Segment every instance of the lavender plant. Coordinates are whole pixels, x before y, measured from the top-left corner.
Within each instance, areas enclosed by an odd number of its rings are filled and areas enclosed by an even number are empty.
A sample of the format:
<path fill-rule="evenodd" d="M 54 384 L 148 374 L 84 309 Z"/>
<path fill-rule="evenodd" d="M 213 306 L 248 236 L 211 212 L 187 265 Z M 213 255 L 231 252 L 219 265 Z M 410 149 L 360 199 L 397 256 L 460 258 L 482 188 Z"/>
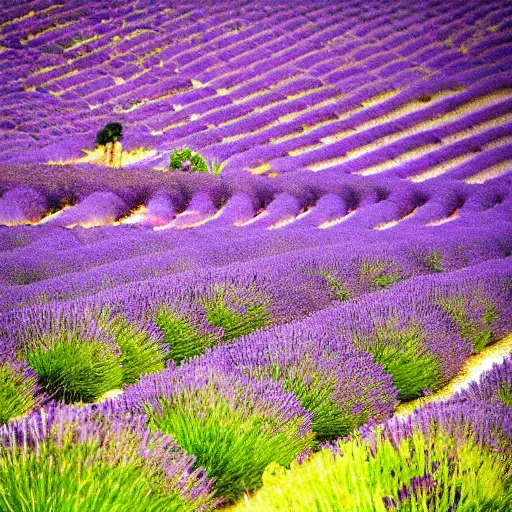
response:
<path fill-rule="evenodd" d="M 196 456 L 196 464 L 205 468 L 209 477 L 215 478 L 216 495 L 228 501 L 235 501 L 245 490 L 250 492 L 261 486 L 261 476 L 266 466 L 274 461 L 287 465 L 304 450 L 311 447 L 313 435 L 310 428 L 311 416 L 302 409 L 293 394 L 284 392 L 278 384 L 271 381 L 257 381 L 225 371 L 222 366 L 204 366 L 199 368 L 182 366 L 179 371 L 167 370 L 154 375 L 145 377 L 137 384 L 128 388 L 122 398 L 128 410 L 147 411 L 150 428 L 169 434 L 186 452 Z"/>
<path fill-rule="evenodd" d="M 33 342 L 26 352 L 27 363 L 37 374 L 38 382 L 44 392 L 57 400 L 61 400 L 67 403 L 80 402 L 93 402 L 109 390 L 121 388 L 123 380 L 123 371 L 121 367 L 120 352 L 118 347 L 107 339 L 103 339 L 95 333 L 91 336 L 76 330 L 61 330 L 44 336 Z"/>
<path fill-rule="evenodd" d="M 155 325 L 159 328 L 163 335 L 164 340 L 169 346 L 169 351 L 166 357 L 178 363 L 186 359 L 203 353 L 206 348 L 215 345 L 219 340 L 218 330 L 210 328 L 204 318 L 204 313 L 195 311 L 191 307 L 187 307 L 188 311 L 183 307 L 179 308 L 163 305 L 158 308 L 155 317 Z"/>
<path fill-rule="evenodd" d="M 211 326 L 223 329 L 222 341 L 226 341 L 237 338 L 264 327 L 269 324 L 271 320 L 269 312 L 269 301 L 263 298 L 252 286 L 242 292 L 233 287 L 223 288 L 215 285 L 213 289 L 202 301 L 206 310 L 206 318 Z"/>
<path fill-rule="evenodd" d="M 22 420 L 16 421 L 0 429 L 0 510 L 26 512 L 37 510 L 43 512 L 55 510 L 70 512 L 89 510 L 104 512 L 115 510 L 154 511 L 166 510 L 179 512 L 208 511 L 215 506 L 209 482 L 203 471 L 193 469 L 194 458 L 186 455 L 169 437 L 150 433 L 145 429 L 142 418 L 123 419 L 115 417 L 107 411 L 101 413 L 86 409 L 64 408 L 53 405 Z"/>
<path fill-rule="evenodd" d="M 454 399 L 454 402 L 458 400 L 500 405 L 501 404 L 508 408 L 512 408 L 512 355 L 507 355 L 501 364 L 494 364 L 492 368 L 484 373 L 480 378 L 478 382 L 475 381 L 470 383 L 467 389 L 462 390 Z"/>
<path fill-rule="evenodd" d="M 244 290 L 226 283 L 225 285 L 214 285 L 198 297 L 193 295 L 181 298 L 172 306 L 163 304 L 159 306 L 155 315 L 155 324 L 163 334 L 165 342 L 169 344 L 169 353 L 167 357 L 178 363 L 187 358 L 202 354 L 205 349 L 223 341 L 227 341 L 244 335 L 264 327 L 269 324 L 271 320 L 269 300 L 258 292 L 253 285 Z"/>
<path fill-rule="evenodd" d="M 203 157 L 198 153 L 187 148 L 176 150 L 171 153 L 170 160 L 170 169 L 206 173 L 210 172 L 207 164 Z"/>
<path fill-rule="evenodd" d="M 283 328 L 267 330 L 245 338 L 234 344 L 219 348 L 206 354 L 202 361 L 221 359 L 228 362 L 234 370 L 258 379 L 272 379 L 280 383 L 286 391 L 293 392 L 299 399 L 302 407 L 313 414 L 312 428 L 318 442 L 349 434 L 353 430 L 371 419 L 377 421 L 384 419 L 392 413 L 396 402 L 396 390 L 391 383 L 391 377 L 383 373 L 382 368 L 372 362 L 371 356 L 355 349 L 340 339 L 315 329 L 309 334 L 306 327 L 305 331 Z"/>
<path fill-rule="evenodd" d="M 0 363 L 0 425 L 7 423 L 13 418 L 22 416 L 40 403 L 42 397 L 38 394 L 37 375 L 23 363 L 6 360 Z"/>

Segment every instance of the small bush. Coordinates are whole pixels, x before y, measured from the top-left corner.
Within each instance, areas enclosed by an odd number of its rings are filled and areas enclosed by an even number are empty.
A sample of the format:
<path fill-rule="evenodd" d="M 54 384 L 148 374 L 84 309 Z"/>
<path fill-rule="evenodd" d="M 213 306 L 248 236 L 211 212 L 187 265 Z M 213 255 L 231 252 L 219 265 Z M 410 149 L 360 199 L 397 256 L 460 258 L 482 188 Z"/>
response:
<path fill-rule="evenodd" d="M 270 317 L 266 303 L 256 294 L 250 290 L 245 291 L 254 296 L 248 297 L 241 297 L 233 290 L 222 291 L 217 289 L 210 298 L 204 299 L 204 305 L 207 312 L 206 318 L 211 326 L 223 329 L 222 341 L 226 341 L 240 337 L 262 328 L 270 324 Z"/>
<path fill-rule="evenodd" d="M 123 384 L 131 384 L 137 382 L 142 374 L 146 374 L 156 372 L 162 370 L 165 366 L 165 359 L 163 351 L 158 340 L 154 339 L 144 330 L 132 324 L 122 317 L 116 317 L 110 324 L 109 329 L 121 351 L 121 359 L 123 379 Z"/>
<path fill-rule="evenodd" d="M 312 438 L 309 415 L 300 407 L 296 398 L 272 381 L 259 382 L 225 373 L 219 368 L 201 368 L 195 374 L 189 373 L 179 380 L 163 382 L 164 376 L 156 374 L 155 383 L 150 383 L 146 378 L 144 384 L 149 388 L 156 388 L 159 395 L 148 401 L 147 406 L 150 427 L 170 435 L 186 452 L 195 456 L 197 465 L 205 468 L 209 478 L 215 478 L 216 495 L 233 502 L 245 491 L 251 492 L 261 485 L 261 476 L 266 466 L 274 461 L 286 466 L 304 450 L 311 447 Z"/>
<path fill-rule="evenodd" d="M 102 129 L 98 132 L 96 138 L 95 142 L 97 147 L 106 145 L 108 143 L 113 143 L 117 141 L 122 139 L 123 135 L 123 129 L 121 124 L 117 122 L 113 122 L 108 124 Z"/>
<path fill-rule="evenodd" d="M 57 400 L 61 400 L 67 403 L 80 402 L 91 402 L 95 401 L 108 391 L 122 387 L 123 375 L 120 356 L 118 347 L 106 341 L 82 337 L 76 332 L 62 331 L 39 340 L 27 351 L 27 364 L 37 372 L 39 384 L 45 392 Z"/>
<path fill-rule="evenodd" d="M 211 164 L 211 170 L 203 157 L 198 153 L 188 148 L 182 148 L 184 149 L 179 149 L 172 152 L 170 158 L 170 169 L 194 172 L 201 172 L 215 174 L 220 174 L 225 164 L 225 162 L 218 164 L 214 161 Z"/>
<path fill-rule="evenodd" d="M 323 268 L 325 269 L 314 270 L 310 273 L 317 274 L 322 276 L 325 280 L 328 286 L 329 290 L 329 296 L 330 300 L 343 301 L 347 300 L 351 298 L 352 294 L 351 290 L 347 287 L 341 278 L 336 270 L 332 270 Z"/>
<path fill-rule="evenodd" d="M 401 280 L 402 276 L 400 272 L 396 270 L 396 264 L 392 261 L 367 260 L 363 259 L 360 263 L 360 284 L 366 285 L 370 289 L 386 289 L 395 283 Z"/>
<path fill-rule="evenodd" d="M 347 435 L 370 420 L 381 421 L 393 414 L 396 403 L 397 390 L 393 386 L 391 376 L 385 374 L 382 368 L 373 362 L 370 355 L 358 350 L 340 338 L 319 333 L 309 337 L 297 332 L 264 330 L 256 335 L 249 336 L 233 344 L 228 344 L 216 350 L 217 356 L 231 365 L 236 371 L 255 379 L 271 379 L 278 382 L 284 390 L 293 393 L 298 399 L 302 407 L 313 415 L 312 428 L 318 442 L 324 441 Z"/>
<path fill-rule="evenodd" d="M 257 292 L 250 287 L 242 292 L 230 288 L 225 290 L 214 286 L 213 290 L 208 292 L 198 299 L 194 298 L 182 298 L 178 304 L 172 307 L 165 305 L 159 307 L 155 316 L 155 323 L 164 336 L 164 341 L 169 344 L 169 352 L 167 358 L 179 363 L 185 359 L 202 354 L 207 347 L 211 347 L 222 341 L 226 341 L 237 338 L 264 327 L 270 323 L 271 319 L 268 310 L 268 301 L 260 296 Z"/>
<path fill-rule="evenodd" d="M 428 253 L 425 257 L 424 262 L 425 268 L 430 271 L 438 273 L 443 272 L 442 263 L 442 254 L 439 250 Z"/>

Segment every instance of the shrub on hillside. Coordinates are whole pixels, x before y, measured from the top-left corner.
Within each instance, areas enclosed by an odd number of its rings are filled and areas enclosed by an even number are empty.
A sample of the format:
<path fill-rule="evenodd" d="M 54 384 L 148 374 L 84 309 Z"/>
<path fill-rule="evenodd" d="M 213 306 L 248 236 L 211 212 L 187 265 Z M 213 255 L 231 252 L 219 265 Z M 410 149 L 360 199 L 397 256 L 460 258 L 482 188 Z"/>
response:
<path fill-rule="evenodd" d="M 204 158 L 198 153 L 188 148 L 182 148 L 184 149 L 179 149 L 172 152 L 170 158 L 170 169 L 192 172 L 201 172 L 215 174 L 219 174 L 224 166 L 224 162 L 218 165 L 213 161 L 210 169 Z"/>

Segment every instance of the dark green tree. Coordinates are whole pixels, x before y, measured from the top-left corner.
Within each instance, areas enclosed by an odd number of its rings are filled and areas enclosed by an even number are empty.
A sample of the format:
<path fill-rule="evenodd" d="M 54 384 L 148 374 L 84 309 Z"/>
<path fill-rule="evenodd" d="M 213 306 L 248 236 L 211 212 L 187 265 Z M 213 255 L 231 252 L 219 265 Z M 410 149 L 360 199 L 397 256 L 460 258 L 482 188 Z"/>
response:
<path fill-rule="evenodd" d="M 96 147 L 105 145 L 110 142 L 114 143 L 122 138 L 123 134 L 123 129 L 121 124 L 117 122 L 112 122 L 114 123 L 109 123 L 102 129 L 97 133 L 96 138 Z"/>

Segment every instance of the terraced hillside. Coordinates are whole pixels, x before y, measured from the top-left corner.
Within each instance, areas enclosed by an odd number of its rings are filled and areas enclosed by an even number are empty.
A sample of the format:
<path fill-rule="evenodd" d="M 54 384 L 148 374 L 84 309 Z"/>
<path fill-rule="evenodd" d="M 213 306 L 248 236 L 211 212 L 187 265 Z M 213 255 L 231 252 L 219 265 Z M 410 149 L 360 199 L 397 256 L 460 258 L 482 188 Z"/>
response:
<path fill-rule="evenodd" d="M 503 1 L 240 1 L 184 3 L 144 0 L 112 4 L 102 1 L 35 1 L 16 4 L 0 0 L 0 455 L 0 512 L 188 512 L 209 510 L 303 512 L 506 512 L 512 509 L 512 262 L 512 5 Z M 90 162 L 98 131 L 111 121 L 123 124 L 126 159 L 121 169 Z M 169 170 L 171 152 L 186 147 L 223 166 L 221 173 Z M 490 369 L 454 395 L 447 392 L 468 373 L 480 376 L 482 360 Z M 395 413 L 420 405 L 406 420 Z"/>
<path fill-rule="evenodd" d="M 500 1 L 481 2 L 478 6 L 464 2 L 386 2 L 378 3 L 318 1 L 311 5 L 300 2 L 227 2 L 183 3 L 173 8 L 158 2 L 131 2 L 112 7 L 102 1 L 57 3 L 38 0 L 2 10 L 0 21 L 3 94 L 0 161 L 45 163 L 81 157 L 80 149 L 91 149 L 97 130 L 114 117 L 126 125 L 128 149 L 143 146 L 157 151 L 146 164 L 166 167 L 168 151 L 187 144 L 218 160 L 229 160 L 226 171 L 244 169 L 262 175 L 306 169 L 314 172 L 331 170 L 362 174 L 390 173 L 419 182 L 446 174 L 476 183 L 510 170 L 510 25 L 511 7 Z"/>

